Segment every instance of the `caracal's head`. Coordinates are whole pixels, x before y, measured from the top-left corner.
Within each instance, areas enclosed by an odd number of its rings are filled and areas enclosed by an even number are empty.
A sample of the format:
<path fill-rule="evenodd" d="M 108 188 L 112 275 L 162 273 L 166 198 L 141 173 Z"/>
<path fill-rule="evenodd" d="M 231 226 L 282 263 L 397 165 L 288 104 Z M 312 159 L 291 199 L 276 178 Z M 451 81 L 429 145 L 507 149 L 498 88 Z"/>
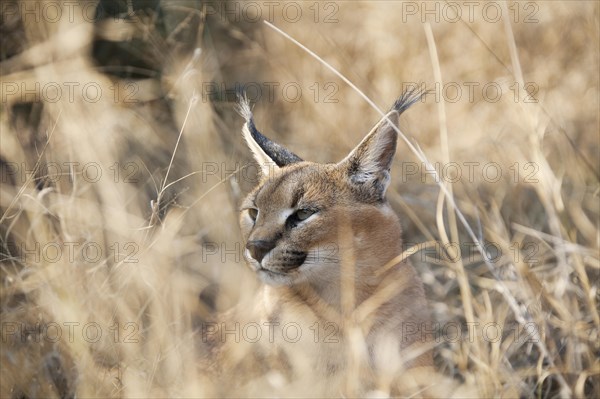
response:
<path fill-rule="evenodd" d="M 335 164 L 321 164 L 304 161 L 293 153 L 263 135 L 256 129 L 248 103 L 241 101 L 240 110 L 246 121 L 242 133 L 260 168 L 261 181 L 241 204 L 240 224 L 245 244 L 244 255 L 249 265 L 265 283 L 273 285 L 291 285 L 308 282 L 325 289 L 339 285 L 341 267 L 344 262 L 351 262 L 357 277 L 366 278 L 373 275 L 373 269 L 382 266 L 401 252 L 400 225 L 384 196 L 390 180 L 390 170 L 397 143 L 396 125 L 399 115 L 423 95 L 412 91 L 404 94 L 394 104 L 391 110 L 351 152 L 346 158 Z"/>

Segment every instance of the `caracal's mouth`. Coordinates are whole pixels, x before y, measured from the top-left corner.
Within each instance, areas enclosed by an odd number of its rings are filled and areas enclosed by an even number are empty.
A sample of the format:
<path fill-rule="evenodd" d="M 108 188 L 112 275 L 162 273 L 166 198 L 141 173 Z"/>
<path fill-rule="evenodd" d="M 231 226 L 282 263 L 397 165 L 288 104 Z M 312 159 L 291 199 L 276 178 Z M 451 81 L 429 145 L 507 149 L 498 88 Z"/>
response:
<path fill-rule="evenodd" d="M 259 263 L 256 271 L 281 276 L 290 276 L 295 273 L 294 272 L 302 266 L 304 265 L 304 260 L 302 263 L 296 264 L 290 266 L 286 266 L 285 269 L 281 270 L 274 270 L 268 267 L 263 266 L 262 263 L 263 262 Z"/>

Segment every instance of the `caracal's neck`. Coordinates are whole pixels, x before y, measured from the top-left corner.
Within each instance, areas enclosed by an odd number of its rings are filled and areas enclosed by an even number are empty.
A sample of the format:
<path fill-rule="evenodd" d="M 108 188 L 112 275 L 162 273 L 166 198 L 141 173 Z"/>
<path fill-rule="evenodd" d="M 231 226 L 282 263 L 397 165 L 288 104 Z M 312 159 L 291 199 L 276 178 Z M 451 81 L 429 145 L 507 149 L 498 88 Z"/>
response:
<path fill-rule="evenodd" d="M 336 282 L 319 281 L 302 283 L 291 286 L 273 286 L 265 285 L 262 294 L 267 311 L 271 312 L 286 309 L 293 312 L 304 310 L 308 310 L 321 320 L 334 322 L 342 315 L 353 311 L 360 306 L 367 300 L 385 290 L 386 286 L 392 281 L 400 281 L 403 275 L 412 275 L 411 270 L 404 272 L 403 266 L 411 267 L 396 263 L 383 273 L 377 274 L 373 273 L 368 276 L 356 275 L 354 281 Z M 392 294 L 386 302 L 394 303 L 396 294 Z M 341 293 L 353 293 L 348 295 Z"/>

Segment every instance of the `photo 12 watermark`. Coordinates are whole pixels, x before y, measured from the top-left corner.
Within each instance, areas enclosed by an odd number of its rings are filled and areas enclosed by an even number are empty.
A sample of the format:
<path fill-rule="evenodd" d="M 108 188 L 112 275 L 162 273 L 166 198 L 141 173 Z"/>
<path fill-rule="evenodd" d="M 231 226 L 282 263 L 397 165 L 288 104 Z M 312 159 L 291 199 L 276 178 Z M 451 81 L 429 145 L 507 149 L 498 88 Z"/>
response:
<path fill-rule="evenodd" d="M 104 99 L 114 103 L 129 104 L 135 104 L 141 101 L 138 97 L 140 90 L 138 83 L 133 81 L 116 82 L 112 84 L 108 84 L 92 81 L 4 81 L 0 82 L 0 99 L 2 104 L 15 103 L 70 103 L 84 103 L 95 104 Z"/>
<path fill-rule="evenodd" d="M 315 81 L 308 81 L 304 82 L 294 81 L 266 81 L 256 82 L 252 81 L 244 82 L 203 82 L 197 83 L 201 88 L 201 98 L 203 102 L 223 101 L 230 102 L 235 102 L 239 100 L 240 96 L 245 96 L 251 103 L 264 102 L 271 104 L 280 101 L 292 103 L 302 102 L 325 103 L 339 103 L 338 95 L 339 89 L 338 83 L 330 81 L 323 82 Z"/>
<path fill-rule="evenodd" d="M 488 103 L 497 103 L 503 99 L 507 99 L 515 103 L 538 103 L 537 97 L 539 90 L 539 85 L 535 82 L 530 81 L 521 83 L 508 81 L 451 81 L 442 83 L 436 82 L 427 83 L 421 82 L 402 82 L 402 90 L 419 90 L 427 94 L 422 97 L 421 102 L 430 102 L 439 103 L 443 101 L 449 103 L 468 103 L 472 104 L 482 101 Z"/>
<path fill-rule="evenodd" d="M 204 263 L 224 263 L 228 262 L 240 263 L 244 258 L 246 251 L 245 245 L 240 242 L 215 242 L 209 241 L 202 243 L 200 260 Z M 307 254 L 310 258 L 311 263 L 325 262 L 332 263 L 339 263 L 339 246 L 335 243 L 324 243 L 310 249 Z M 267 262 L 275 256 L 280 256 L 272 251 L 263 258 L 263 262 Z"/>
<path fill-rule="evenodd" d="M 140 172 L 141 168 L 139 164 L 133 161 L 123 162 L 115 162 L 104 166 L 100 162 L 90 161 L 85 162 L 71 161 L 58 162 L 54 161 L 45 161 L 41 160 L 35 165 L 29 165 L 24 162 L 19 163 L 15 162 L 5 162 L 0 165 L 0 181 L 2 184 L 13 183 L 24 184 L 31 179 L 35 181 L 40 180 L 50 184 L 54 184 L 63 181 L 72 184 L 76 181 L 82 181 L 88 183 L 97 183 L 103 181 L 107 181 L 115 183 L 138 183 L 140 180 Z"/>
<path fill-rule="evenodd" d="M 482 21 L 494 24 L 500 23 L 505 17 L 514 23 L 523 23 L 528 24 L 539 23 L 540 7 L 538 3 L 533 1 L 517 2 L 511 2 L 504 8 L 502 3 L 498 1 L 403 1 L 401 4 L 401 11 L 400 20 L 404 23 L 414 20 L 423 23 L 427 22 L 434 23 L 455 23 L 464 22 L 473 23 Z"/>
<path fill-rule="evenodd" d="M 532 265 L 538 264 L 540 261 L 539 255 L 540 251 L 540 245 L 535 242 L 513 242 L 509 244 L 507 248 L 499 243 L 491 241 L 484 241 L 480 242 L 470 241 L 452 242 L 444 243 L 439 241 L 423 243 L 416 243 L 405 241 L 402 245 L 404 254 L 413 258 L 415 257 L 422 262 L 438 264 L 455 264 L 461 262 L 466 262 L 470 263 L 478 261 L 483 261 L 493 264 L 506 263 L 504 262 L 518 263 L 522 262 Z"/>
<path fill-rule="evenodd" d="M 36 264 L 43 263 L 47 264 L 58 263 L 66 263 L 75 265 L 96 265 L 108 260 L 115 263 L 121 263 L 126 264 L 139 262 L 138 255 L 140 251 L 139 244 L 132 241 L 126 242 L 100 243 L 92 241 L 80 242 L 58 241 L 49 242 L 19 243 L 10 240 L 6 242 L 7 257 L 23 264 Z"/>
<path fill-rule="evenodd" d="M 73 343 L 77 340 L 81 340 L 88 343 L 97 343 L 103 338 L 117 344 L 138 343 L 140 339 L 139 334 L 139 324 L 132 322 L 118 323 L 116 322 L 110 325 L 105 325 L 94 321 L 86 322 L 77 322 L 73 321 L 65 322 L 37 322 L 33 324 L 29 324 L 21 322 L 6 321 L 1 323 L 2 340 L 2 344 L 7 344 L 13 342 L 23 342 L 21 343 L 33 342 L 37 343 L 44 342 L 50 343 L 65 342 Z"/>
<path fill-rule="evenodd" d="M 540 168 L 538 164 L 534 162 L 515 162 L 511 165 L 505 166 L 493 161 L 484 162 L 476 161 L 453 161 L 445 163 L 437 162 L 427 164 L 424 162 L 403 161 L 399 163 L 399 168 L 400 182 L 405 183 L 411 181 L 419 181 L 422 183 L 467 183 L 471 184 L 477 182 L 496 183 L 504 179 L 516 184 L 532 184 L 539 183 L 538 174 Z"/>
<path fill-rule="evenodd" d="M 203 6 L 208 18 L 217 18 L 227 22 L 246 23 L 262 23 L 262 21 L 275 22 L 282 21 L 286 23 L 305 23 L 307 22 L 329 24 L 336 24 L 340 22 L 340 10 L 339 3 L 335 1 L 220 1 L 211 1 L 203 2 Z"/>

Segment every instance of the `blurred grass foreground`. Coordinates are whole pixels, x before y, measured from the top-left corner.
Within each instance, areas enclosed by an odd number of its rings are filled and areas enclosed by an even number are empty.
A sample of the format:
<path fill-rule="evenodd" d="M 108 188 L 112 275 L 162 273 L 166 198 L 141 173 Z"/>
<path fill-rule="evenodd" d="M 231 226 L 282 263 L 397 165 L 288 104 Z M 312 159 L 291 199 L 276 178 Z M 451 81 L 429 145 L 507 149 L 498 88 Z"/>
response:
<path fill-rule="evenodd" d="M 237 220 L 239 201 L 256 183 L 256 170 L 240 134 L 242 120 L 235 111 L 236 93 L 247 93 L 262 131 L 309 161 L 337 162 L 356 145 L 380 116 L 361 95 L 320 62 L 263 21 L 268 21 L 306 46 L 352 82 L 383 110 L 407 87 L 424 87 L 431 92 L 402 117 L 401 130 L 432 164 L 427 164 L 400 139 L 387 198 L 402 220 L 406 249 L 424 282 L 436 326 L 434 354 L 436 369 L 425 397 L 596 397 L 600 396 L 599 291 L 600 260 L 599 109 L 599 3 L 592 1 L 387 1 L 263 2 L 178 0 L 2 1 L 0 26 L 1 103 L 0 108 L 0 297 L 1 305 L 0 397 L 5 398 L 64 397 L 122 397 L 315 396 L 327 377 L 296 392 L 278 378 L 262 380 L 248 392 L 210 378 L 202 345 L 201 324 L 216 313 L 250 300 L 260 285 L 244 264 Z M 465 227 L 452 203 L 459 209 L 475 238 Z"/>

